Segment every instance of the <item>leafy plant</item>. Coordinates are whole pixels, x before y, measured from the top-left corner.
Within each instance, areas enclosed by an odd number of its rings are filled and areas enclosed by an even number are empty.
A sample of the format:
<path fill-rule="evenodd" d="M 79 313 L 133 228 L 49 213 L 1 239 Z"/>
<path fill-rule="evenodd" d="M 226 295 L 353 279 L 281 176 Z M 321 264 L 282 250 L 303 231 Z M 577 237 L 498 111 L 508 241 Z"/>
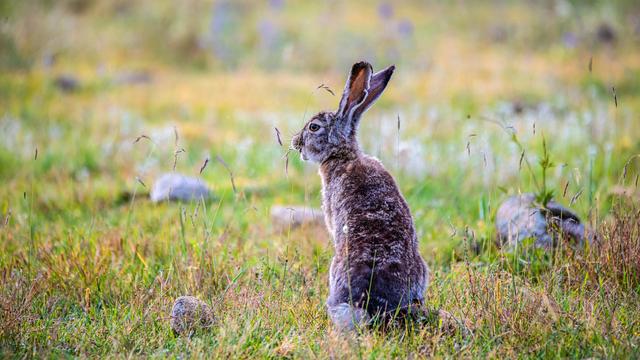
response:
<path fill-rule="evenodd" d="M 554 190 L 547 187 L 547 171 L 555 166 L 550 157 L 550 153 L 549 152 L 546 144 L 546 140 L 543 133 L 542 138 L 542 155 L 539 161 L 542 176 L 540 185 L 536 194 L 536 201 L 546 208 L 547 203 L 554 197 Z"/>
<path fill-rule="evenodd" d="M 536 188 L 535 196 L 537 200 L 535 201 L 545 208 L 548 203 L 554 196 L 554 189 L 550 189 L 547 185 L 547 171 L 555 166 L 555 165 L 551 158 L 547 145 L 545 136 L 542 133 L 542 153 L 538 163 L 541 170 L 541 178 L 539 182 L 533 167 L 526 156 L 525 148 L 519 140 L 515 131 L 511 131 L 511 139 L 518 147 L 521 152 L 520 163 L 521 166 L 523 161 L 532 177 L 534 185 Z"/>

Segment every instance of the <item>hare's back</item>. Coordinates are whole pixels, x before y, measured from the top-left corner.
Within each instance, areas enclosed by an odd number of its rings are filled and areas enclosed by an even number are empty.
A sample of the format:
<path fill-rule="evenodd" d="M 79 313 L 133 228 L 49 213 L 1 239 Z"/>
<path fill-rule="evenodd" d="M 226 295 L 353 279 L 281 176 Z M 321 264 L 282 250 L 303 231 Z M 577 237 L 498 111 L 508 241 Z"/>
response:
<path fill-rule="evenodd" d="M 374 231 L 379 234 L 391 231 L 409 231 L 413 229 L 410 211 L 393 178 L 384 168 L 378 159 L 371 157 L 364 157 L 346 170 L 341 189 L 339 211 L 348 219 L 351 224 L 357 224 L 368 232 Z"/>
<path fill-rule="evenodd" d="M 378 159 L 368 156 L 364 156 L 347 165 L 344 172 L 341 177 L 342 184 L 339 185 L 345 197 L 351 197 L 364 198 L 369 203 L 390 202 L 403 199 L 393 178 Z"/>

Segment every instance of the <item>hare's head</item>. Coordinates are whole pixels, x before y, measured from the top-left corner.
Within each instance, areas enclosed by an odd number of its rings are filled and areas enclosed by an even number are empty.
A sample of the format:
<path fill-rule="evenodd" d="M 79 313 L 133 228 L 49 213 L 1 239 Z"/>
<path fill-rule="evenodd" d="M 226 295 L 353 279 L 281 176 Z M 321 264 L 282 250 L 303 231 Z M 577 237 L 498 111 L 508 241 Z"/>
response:
<path fill-rule="evenodd" d="M 303 160 L 308 160 L 321 163 L 330 158 L 343 156 L 350 157 L 357 153 L 358 147 L 356 133 L 359 121 L 362 115 L 376 100 L 382 93 L 391 77 L 395 68 L 393 65 L 375 74 L 370 64 L 366 62 L 360 62 L 353 65 L 349 76 L 337 111 L 333 112 L 321 112 L 311 118 L 300 132 L 295 135 L 292 140 L 292 147 L 300 152 Z"/>

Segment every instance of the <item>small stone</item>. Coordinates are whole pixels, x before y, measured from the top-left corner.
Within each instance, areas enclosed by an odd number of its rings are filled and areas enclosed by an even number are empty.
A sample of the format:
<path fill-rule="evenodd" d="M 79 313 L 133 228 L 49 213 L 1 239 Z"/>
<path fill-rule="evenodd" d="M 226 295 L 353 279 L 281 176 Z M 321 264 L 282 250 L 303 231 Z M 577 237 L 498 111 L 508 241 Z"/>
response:
<path fill-rule="evenodd" d="M 528 101 L 521 99 L 514 99 L 511 103 L 511 109 L 514 114 L 519 115 L 523 114 L 526 112 L 536 111 L 538 108 L 538 104 Z"/>
<path fill-rule="evenodd" d="M 175 335 L 184 335 L 191 336 L 197 329 L 207 329 L 214 325 L 215 319 L 212 309 L 204 302 L 192 296 L 181 296 L 175 300 L 171 313 L 170 325 Z"/>
<path fill-rule="evenodd" d="M 75 91 L 79 88 L 80 84 L 79 80 L 74 76 L 69 74 L 65 74 L 59 76 L 54 79 L 54 85 L 59 89 L 64 92 L 71 92 Z"/>
<path fill-rule="evenodd" d="M 206 200 L 210 198 L 210 193 L 206 185 L 201 179 L 187 176 L 176 173 L 165 173 L 155 183 L 150 193 L 150 197 L 153 202 L 158 202 L 167 200 L 172 201 L 189 201 L 194 200 L 199 201 L 202 199 Z"/>
<path fill-rule="evenodd" d="M 611 44 L 615 42 L 617 38 L 616 32 L 614 28 L 610 24 L 606 23 L 601 23 L 598 27 L 596 33 L 597 40 L 602 43 Z"/>
<path fill-rule="evenodd" d="M 510 29 L 508 29 L 505 25 L 499 24 L 494 24 L 489 30 L 489 37 L 492 42 L 499 43 L 503 43 L 507 41 L 509 39 L 510 35 Z"/>
<path fill-rule="evenodd" d="M 585 237 L 585 228 L 580 219 L 573 211 L 553 201 L 549 202 L 545 208 L 535 203 L 535 195 L 527 193 L 510 197 L 501 204 L 496 214 L 495 222 L 499 244 L 513 247 L 528 238 L 533 238 L 537 247 L 552 249 L 557 243 L 559 238 L 569 238 L 581 245 Z"/>
<path fill-rule="evenodd" d="M 273 205 L 271 209 L 271 216 L 272 222 L 276 228 L 283 229 L 291 229 L 303 226 L 322 226 L 324 222 L 323 212 L 319 209 L 302 206 Z"/>
<path fill-rule="evenodd" d="M 152 77 L 150 73 L 145 71 L 133 71 L 129 72 L 125 72 L 119 73 L 114 77 L 113 82 L 117 85 L 129 85 L 148 84 L 152 82 Z"/>

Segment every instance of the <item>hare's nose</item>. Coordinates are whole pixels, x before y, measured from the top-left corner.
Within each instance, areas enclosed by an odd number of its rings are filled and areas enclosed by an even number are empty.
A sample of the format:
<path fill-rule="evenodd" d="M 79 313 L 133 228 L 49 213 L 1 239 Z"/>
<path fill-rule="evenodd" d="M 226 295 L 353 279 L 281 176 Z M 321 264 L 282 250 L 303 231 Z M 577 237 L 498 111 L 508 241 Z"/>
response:
<path fill-rule="evenodd" d="M 291 144 L 293 148 L 299 151 L 301 151 L 303 144 L 302 138 L 302 134 L 300 133 L 298 134 L 296 134 L 292 139 Z"/>

